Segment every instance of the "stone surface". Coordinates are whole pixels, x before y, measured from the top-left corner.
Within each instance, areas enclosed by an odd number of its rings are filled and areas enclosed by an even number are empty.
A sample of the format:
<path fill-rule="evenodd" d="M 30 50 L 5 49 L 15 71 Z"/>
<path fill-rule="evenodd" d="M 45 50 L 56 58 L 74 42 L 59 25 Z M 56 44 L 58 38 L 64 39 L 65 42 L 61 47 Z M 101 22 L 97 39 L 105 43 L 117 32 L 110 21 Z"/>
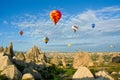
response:
<path fill-rule="evenodd" d="M 95 80 L 115 80 L 104 71 L 100 71 L 94 74 L 96 75 L 94 76 L 99 77 Z"/>
<path fill-rule="evenodd" d="M 15 58 L 13 59 L 19 60 L 23 60 L 24 62 L 25 58 L 25 57 L 23 53 L 21 52 L 19 53 L 15 53 Z"/>
<path fill-rule="evenodd" d="M 12 80 L 16 80 L 21 79 L 22 75 L 20 71 L 13 65 L 10 65 L 6 67 L 1 73 L 1 75 L 5 75 L 6 76 L 10 79 Z"/>
<path fill-rule="evenodd" d="M 66 67 L 66 62 L 65 57 L 62 57 L 62 64 L 65 69 Z"/>
<path fill-rule="evenodd" d="M 120 55 L 118 56 L 116 56 L 112 58 L 112 62 L 120 63 Z"/>
<path fill-rule="evenodd" d="M 0 52 L 4 52 L 4 48 L 2 47 L 0 47 Z"/>
<path fill-rule="evenodd" d="M 34 46 L 34 47 L 30 49 L 30 50 L 26 52 L 25 56 L 26 62 L 32 62 L 30 61 L 35 62 L 46 62 L 46 60 L 47 60 L 45 55 L 42 51 L 37 48 L 37 46 Z"/>
<path fill-rule="evenodd" d="M 12 63 L 8 56 L 3 56 L 1 52 L 0 55 L 0 71 L 4 70 L 7 66 L 11 65 Z"/>
<path fill-rule="evenodd" d="M 7 49 L 6 55 L 7 54 L 12 57 L 14 56 L 14 54 L 12 42 L 11 42 Z"/>
<path fill-rule="evenodd" d="M 74 74 L 72 78 L 74 80 L 94 80 L 94 76 L 93 75 L 87 67 L 79 67 L 78 69 Z"/>
<path fill-rule="evenodd" d="M 58 55 L 57 54 L 52 57 L 54 58 L 52 58 L 50 63 L 54 64 L 55 65 L 59 65 L 60 63 L 58 59 Z"/>
<path fill-rule="evenodd" d="M 103 56 L 101 55 L 99 55 L 98 59 L 97 59 L 99 64 L 103 63 L 104 61 Z"/>
<path fill-rule="evenodd" d="M 22 80 L 35 80 L 32 74 L 28 73 L 27 73 L 22 76 Z"/>
<path fill-rule="evenodd" d="M 78 68 L 80 67 L 78 66 L 87 66 L 85 67 L 93 66 L 94 65 L 92 60 L 90 56 L 87 52 L 84 53 L 82 52 L 78 53 L 77 52 L 74 56 L 73 64 L 73 68 L 77 69 Z"/>

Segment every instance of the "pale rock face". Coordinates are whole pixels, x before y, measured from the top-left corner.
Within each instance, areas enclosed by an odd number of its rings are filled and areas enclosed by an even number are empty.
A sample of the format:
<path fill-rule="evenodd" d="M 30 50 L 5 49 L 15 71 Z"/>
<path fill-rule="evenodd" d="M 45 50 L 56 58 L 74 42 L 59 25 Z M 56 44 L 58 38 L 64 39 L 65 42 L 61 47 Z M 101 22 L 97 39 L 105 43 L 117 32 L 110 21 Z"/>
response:
<path fill-rule="evenodd" d="M 0 52 L 4 52 L 4 48 L 2 47 L 0 47 Z"/>
<path fill-rule="evenodd" d="M 96 73 L 95 76 L 98 77 L 96 80 L 115 80 L 104 71 L 100 71 Z"/>
<path fill-rule="evenodd" d="M 13 46 L 11 41 L 9 46 L 4 48 L 2 47 L 0 47 L 0 52 L 2 52 L 9 56 L 9 57 L 13 57 L 14 55 Z"/>
<path fill-rule="evenodd" d="M 50 63 L 54 64 L 55 65 L 59 65 L 60 63 L 58 59 L 58 55 L 57 54 L 52 57 L 54 58 L 52 58 Z"/>
<path fill-rule="evenodd" d="M 6 53 L 8 48 L 6 46 L 4 49 L 5 54 Z"/>
<path fill-rule="evenodd" d="M 112 72 L 111 74 L 115 75 L 119 73 L 116 72 Z"/>
<path fill-rule="evenodd" d="M 13 48 L 12 41 L 8 47 L 6 54 L 10 55 L 12 58 L 14 55 Z"/>
<path fill-rule="evenodd" d="M 15 53 L 15 59 L 18 60 L 23 60 L 24 62 L 25 58 L 25 57 L 23 53 L 22 52 L 20 53 Z"/>
<path fill-rule="evenodd" d="M 88 68 L 84 67 L 79 67 L 78 69 L 74 74 L 72 78 L 74 80 L 94 80 L 94 76 L 93 75 Z"/>
<path fill-rule="evenodd" d="M 30 50 L 26 52 L 25 56 L 26 62 L 32 62 L 30 61 L 35 62 L 46 62 L 46 57 L 35 45 L 34 47 L 30 49 Z"/>
<path fill-rule="evenodd" d="M 6 76 L 12 80 L 16 80 L 21 79 L 22 75 L 20 71 L 13 65 L 10 65 L 6 67 L 1 73 L 1 75 L 5 75 Z"/>
<path fill-rule="evenodd" d="M 22 80 L 35 80 L 32 74 L 28 73 L 27 73 L 22 76 Z"/>
<path fill-rule="evenodd" d="M 94 65 L 92 60 L 89 54 L 88 53 L 84 53 L 82 52 L 80 53 L 76 53 L 74 56 L 73 64 L 73 68 L 77 69 L 79 66 L 87 66 L 85 67 L 93 66 Z"/>
<path fill-rule="evenodd" d="M 104 61 L 103 56 L 101 54 L 98 58 L 98 62 L 101 63 L 105 62 Z"/>
<path fill-rule="evenodd" d="M 12 63 L 9 58 L 8 56 L 3 56 L 0 52 L 0 71 L 4 70 L 7 66 L 11 65 Z"/>
<path fill-rule="evenodd" d="M 66 67 L 66 64 L 65 57 L 62 57 L 62 63 L 63 67 L 67 68 Z"/>

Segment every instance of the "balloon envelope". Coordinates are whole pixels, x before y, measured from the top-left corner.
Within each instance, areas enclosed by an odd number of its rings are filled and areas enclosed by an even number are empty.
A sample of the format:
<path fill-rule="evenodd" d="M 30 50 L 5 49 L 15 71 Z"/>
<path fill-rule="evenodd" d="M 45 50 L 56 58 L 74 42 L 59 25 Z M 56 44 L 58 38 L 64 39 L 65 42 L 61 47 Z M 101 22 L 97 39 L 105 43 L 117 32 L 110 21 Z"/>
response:
<path fill-rule="evenodd" d="M 92 28 L 95 28 L 95 24 L 92 24 Z"/>
<path fill-rule="evenodd" d="M 49 38 L 48 37 L 44 37 L 43 41 L 47 44 L 49 40 Z"/>
<path fill-rule="evenodd" d="M 22 36 L 23 35 L 23 31 L 20 31 L 19 34 L 20 35 Z"/>
<path fill-rule="evenodd" d="M 110 49 L 111 48 L 114 46 L 110 45 Z"/>
<path fill-rule="evenodd" d="M 62 13 L 58 10 L 54 10 L 50 12 L 50 17 L 51 19 L 54 23 L 56 25 L 58 21 L 59 21 L 62 16 Z"/>
<path fill-rule="evenodd" d="M 72 29 L 75 33 L 78 29 L 78 27 L 76 26 L 72 26 Z"/>
<path fill-rule="evenodd" d="M 69 43 L 68 44 L 67 46 L 70 47 L 73 45 Z"/>

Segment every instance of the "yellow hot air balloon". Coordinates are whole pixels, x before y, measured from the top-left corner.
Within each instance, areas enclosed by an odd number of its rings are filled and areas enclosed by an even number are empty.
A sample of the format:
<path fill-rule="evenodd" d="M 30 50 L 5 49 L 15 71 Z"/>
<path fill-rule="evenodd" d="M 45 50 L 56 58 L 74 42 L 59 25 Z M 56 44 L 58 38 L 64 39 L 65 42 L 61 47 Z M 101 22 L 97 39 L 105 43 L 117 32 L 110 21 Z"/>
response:
<path fill-rule="evenodd" d="M 110 45 L 110 48 L 114 47 L 112 46 L 114 45 Z"/>
<path fill-rule="evenodd" d="M 67 46 L 70 47 L 73 45 L 69 43 L 68 42 Z"/>

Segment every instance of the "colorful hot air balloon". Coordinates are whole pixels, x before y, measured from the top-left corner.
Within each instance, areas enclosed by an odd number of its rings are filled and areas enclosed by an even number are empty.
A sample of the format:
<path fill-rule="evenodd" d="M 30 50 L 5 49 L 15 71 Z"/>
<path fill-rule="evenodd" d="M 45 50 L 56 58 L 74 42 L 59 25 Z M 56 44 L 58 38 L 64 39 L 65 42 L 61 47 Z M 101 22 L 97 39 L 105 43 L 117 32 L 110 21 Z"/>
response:
<path fill-rule="evenodd" d="M 69 43 L 68 42 L 67 46 L 70 47 L 73 45 Z"/>
<path fill-rule="evenodd" d="M 110 48 L 114 47 L 112 46 L 114 45 L 110 45 Z"/>
<path fill-rule="evenodd" d="M 23 35 L 23 31 L 19 31 L 19 35 L 22 36 Z"/>
<path fill-rule="evenodd" d="M 62 16 L 62 13 L 58 10 L 54 10 L 50 12 L 50 17 L 51 19 L 54 23 L 56 25 L 58 21 L 59 21 Z"/>
<path fill-rule="evenodd" d="M 92 24 L 92 28 L 95 28 L 95 24 Z"/>
<path fill-rule="evenodd" d="M 49 38 L 48 37 L 44 37 L 43 42 L 45 42 L 47 44 L 49 40 Z"/>
<path fill-rule="evenodd" d="M 75 33 L 78 29 L 78 27 L 76 26 L 72 26 L 72 29 Z"/>

